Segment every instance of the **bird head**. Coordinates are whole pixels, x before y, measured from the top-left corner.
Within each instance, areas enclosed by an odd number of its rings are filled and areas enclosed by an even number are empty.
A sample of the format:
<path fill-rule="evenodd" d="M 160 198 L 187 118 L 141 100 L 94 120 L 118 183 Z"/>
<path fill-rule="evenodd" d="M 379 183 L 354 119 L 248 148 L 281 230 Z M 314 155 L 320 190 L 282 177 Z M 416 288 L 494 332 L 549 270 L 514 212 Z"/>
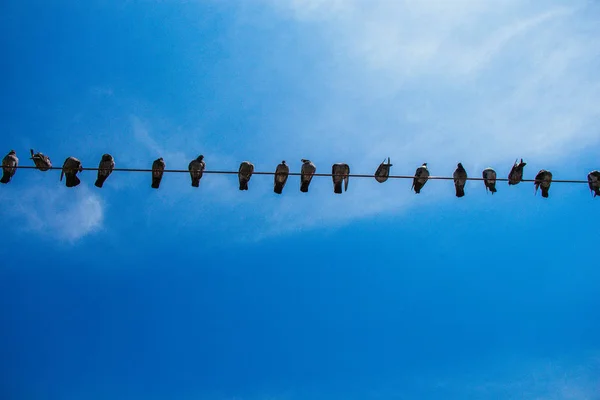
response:
<path fill-rule="evenodd" d="M 204 155 L 199 155 L 197 159 L 198 161 L 202 161 L 204 159 Z"/>
<path fill-rule="evenodd" d="M 281 164 L 286 165 L 286 161 L 284 160 L 282 160 Z"/>
<path fill-rule="evenodd" d="M 427 166 L 427 162 L 425 162 L 421 165 L 426 166 Z"/>
<path fill-rule="evenodd" d="M 463 167 L 462 163 L 459 162 L 457 165 L 457 167 L 462 169 Z"/>
<path fill-rule="evenodd" d="M 301 162 L 304 163 L 308 163 L 311 161 L 306 159 L 301 159 Z"/>
<path fill-rule="evenodd" d="M 14 155 L 17 153 L 13 150 L 10 150 L 9 154 Z"/>

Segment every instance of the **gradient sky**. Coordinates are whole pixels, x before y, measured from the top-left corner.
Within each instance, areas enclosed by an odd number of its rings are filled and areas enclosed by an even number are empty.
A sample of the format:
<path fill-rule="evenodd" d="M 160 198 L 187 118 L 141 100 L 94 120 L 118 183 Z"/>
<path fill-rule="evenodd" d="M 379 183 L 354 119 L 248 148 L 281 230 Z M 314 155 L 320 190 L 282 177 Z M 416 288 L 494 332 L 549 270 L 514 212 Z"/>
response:
<path fill-rule="evenodd" d="M 599 199 L 593 199 L 586 185 L 553 183 L 548 200 L 535 195 L 532 183 L 500 184 L 497 195 L 487 195 L 481 182 L 468 182 L 465 198 L 457 199 L 450 181 L 431 181 L 417 197 L 406 180 L 351 179 L 348 192 L 334 196 L 330 178 L 315 178 L 308 194 L 299 193 L 297 177 L 290 178 L 282 196 L 272 193 L 272 177 L 253 176 L 248 193 L 238 191 L 236 176 L 205 175 L 198 190 L 191 187 L 188 175 L 166 175 L 159 190 L 151 190 L 149 174 L 113 173 L 102 190 L 94 188 L 95 172 L 84 171 L 80 187 L 67 190 L 56 171 L 19 170 L 11 184 L 0 187 L 0 260 L 0 398 L 58 400 L 255 400 L 600 399 L 600 270 L 597 264 Z M 110 151 L 119 167 L 147 168 L 161 155 L 169 168 L 183 168 L 200 153 L 211 170 L 234 170 L 247 159 L 260 171 L 272 171 L 283 158 L 297 172 L 302 158 L 312 159 L 320 172 L 328 172 L 333 162 L 347 162 L 355 173 L 373 173 L 384 157 L 392 157 L 394 174 L 410 174 L 425 161 L 434 175 L 450 175 L 460 160 L 472 177 L 491 165 L 504 178 L 517 156 L 528 162 L 524 177 L 531 179 L 541 167 L 553 171 L 555 179 L 584 179 L 589 171 L 600 168 L 600 5 L 594 1 L 459 0 L 439 1 L 331 0 L 175 1 L 46 1 L 7 0 L 0 3 L 0 142 L 2 155 L 14 148 L 25 166 L 29 147 L 47 153 L 58 167 L 68 155 L 79 157 L 85 167 L 96 167 L 102 154 Z"/>

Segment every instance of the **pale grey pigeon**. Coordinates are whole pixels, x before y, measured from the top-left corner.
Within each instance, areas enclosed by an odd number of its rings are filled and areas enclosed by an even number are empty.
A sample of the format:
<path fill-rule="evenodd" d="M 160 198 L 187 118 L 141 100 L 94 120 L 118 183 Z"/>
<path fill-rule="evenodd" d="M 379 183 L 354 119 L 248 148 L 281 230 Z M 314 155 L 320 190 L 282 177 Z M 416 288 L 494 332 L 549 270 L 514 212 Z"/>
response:
<path fill-rule="evenodd" d="M 594 197 L 599 196 L 600 194 L 600 171 L 594 170 L 588 174 L 588 182 L 590 190 L 593 192 Z"/>
<path fill-rule="evenodd" d="M 274 179 L 274 193 L 281 194 L 284 187 L 287 181 L 289 174 L 289 168 L 284 159 L 276 168 Z"/>
<path fill-rule="evenodd" d="M 464 188 L 467 180 L 467 173 L 462 164 L 458 162 L 457 168 L 454 172 L 453 176 L 456 192 L 456 197 L 463 197 L 465 194 Z"/>
<path fill-rule="evenodd" d="M 375 179 L 380 183 L 382 183 L 388 180 L 390 174 L 390 170 L 392 165 L 390 162 L 390 158 L 388 156 L 387 162 L 383 161 L 378 167 L 374 175 Z"/>
<path fill-rule="evenodd" d="M 521 158 L 520 162 L 515 161 L 514 165 L 512 167 L 508 177 L 508 184 L 511 185 L 516 185 L 522 181 L 523 177 L 523 170 L 526 165 L 526 163 Z"/>
<path fill-rule="evenodd" d="M 488 191 L 489 190 L 493 195 L 496 191 L 497 193 L 496 184 L 497 175 L 496 172 L 492 168 L 487 168 L 483 170 L 482 176 L 484 180 L 486 191 Z"/>
<path fill-rule="evenodd" d="M 102 157 L 98 168 L 97 179 L 95 183 L 95 187 L 102 188 L 104 183 L 113 171 L 115 167 L 115 162 L 113 157 L 109 154 L 104 154 Z"/>
<path fill-rule="evenodd" d="M 66 178 L 66 187 L 75 187 L 79 185 L 80 181 L 77 174 L 83 170 L 82 164 L 78 158 L 72 157 L 68 157 L 65 161 L 62 168 L 60 179 L 62 181 L 64 175 Z"/>
<path fill-rule="evenodd" d="M 195 159 L 190 162 L 188 168 L 190 174 L 192 187 L 199 187 L 200 181 L 203 175 L 206 165 L 204 161 L 204 155 L 200 155 Z"/>
<path fill-rule="evenodd" d="M 534 184 L 535 186 L 535 193 L 537 193 L 538 188 L 541 189 L 542 197 L 547 198 L 549 197 L 549 191 L 552 180 L 552 173 L 549 171 L 541 169 L 538 173 L 535 178 Z"/>
<path fill-rule="evenodd" d="M 301 185 L 300 192 L 308 192 L 309 186 L 314 174 L 316 173 L 316 167 L 311 161 L 306 159 L 301 159 L 303 164 L 301 168 Z"/>
<path fill-rule="evenodd" d="M 0 179 L 0 183 L 6 184 L 10 182 L 12 178 L 15 174 L 18 166 L 19 161 L 14 150 L 12 150 L 2 159 L 2 166 L 3 174 Z"/>
<path fill-rule="evenodd" d="M 332 178 L 334 186 L 334 193 L 338 194 L 342 194 L 342 184 L 344 181 L 344 191 L 347 191 L 349 180 L 350 168 L 348 164 L 342 163 L 337 163 L 332 165 Z"/>
<path fill-rule="evenodd" d="M 158 189 L 160 186 L 166 166 L 166 164 L 162 157 L 160 157 L 153 162 L 152 167 L 152 181 L 151 188 Z"/>
<path fill-rule="evenodd" d="M 430 175 L 427 167 L 427 163 L 422 163 L 424 164 L 416 169 L 415 175 L 411 189 L 413 189 L 418 195 L 426 183 Z"/>
<path fill-rule="evenodd" d="M 240 164 L 238 175 L 239 181 L 239 190 L 248 190 L 248 183 L 254 171 L 254 165 L 247 161 L 245 161 Z"/>
<path fill-rule="evenodd" d="M 34 163 L 38 170 L 43 171 L 47 171 L 52 168 L 52 164 L 50 158 L 42 153 L 40 152 L 36 153 L 35 154 L 33 149 L 30 149 L 31 157 Z"/>

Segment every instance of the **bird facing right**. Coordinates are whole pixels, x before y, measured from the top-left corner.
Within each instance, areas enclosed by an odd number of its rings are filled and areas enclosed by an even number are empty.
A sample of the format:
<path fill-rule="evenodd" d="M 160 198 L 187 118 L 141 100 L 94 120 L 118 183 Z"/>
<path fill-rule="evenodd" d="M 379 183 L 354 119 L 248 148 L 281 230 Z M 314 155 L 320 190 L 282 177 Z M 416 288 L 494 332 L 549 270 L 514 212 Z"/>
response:
<path fill-rule="evenodd" d="M 99 188 L 102 188 L 104 183 L 113 171 L 115 165 L 114 158 L 109 154 L 104 154 L 102 157 L 98 168 L 97 179 L 94 185 Z"/>
<path fill-rule="evenodd" d="M 600 194 L 600 171 L 594 170 L 588 174 L 588 184 L 591 192 L 592 192 L 594 197 L 599 196 Z"/>

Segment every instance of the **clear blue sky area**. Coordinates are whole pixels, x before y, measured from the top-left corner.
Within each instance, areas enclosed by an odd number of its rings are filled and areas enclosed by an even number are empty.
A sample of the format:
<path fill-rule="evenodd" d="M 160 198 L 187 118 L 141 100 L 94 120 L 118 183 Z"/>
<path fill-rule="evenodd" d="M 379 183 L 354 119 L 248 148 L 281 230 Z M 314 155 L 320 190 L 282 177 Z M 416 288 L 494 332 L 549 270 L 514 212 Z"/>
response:
<path fill-rule="evenodd" d="M 188 174 L 166 174 L 159 190 L 150 189 L 150 174 L 113 172 L 102 189 L 94 188 L 95 171 L 81 172 L 82 185 L 68 190 L 56 171 L 18 170 L 11 184 L 0 186 L 0 375 L 0 398 L 8 400 L 257 400 L 600 399 L 600 270 L 597 263 L 599 198 L 593 198 L 586 184 L 553 183 L 546 200 L 527 181 L 511 187 L 502 181 L 493 197 L 478 180 L 467 183 L 465 197 L 456 199 L 452 181 L 429 181 L 419 196 L 410 191 L 409 180 L 350 179 L 349 191 L 335 196 L 330 178 L 314 177 L 308 193 L 300 193 L 298 177 L 290 177 L 282 195 L 273 194 L 272 176 L 253 176 L 247 192 L 238 191 L 237 176 L 204 175 L 199 188 L 191 187 Z M 163 156 L 169 168 L 184 168 L 199 154 L 204 154 L 208 170 L 236 170 L 242 160 L 253 161 L 257 171 L 271 171 L 283 159 L 298 173 L 302 158 L 312 159 L 319 172 L 329 172 L 333 162 L 348 162 L 353 173 L 371 174 L 385 157 L 392 157 L 392 173 L 409 175 L 425 161 L 433 175 L 451 175 L 459 161 L 474 178 L 491 165 L 505 178 L 516 157 L 526 159 L 525 178 L 532 179 L 541 168 L 552 170 L 555 179 L 585 179 L 589 171 L 600 168 L 600 81 L 600 8 L 597 2 L 484 2 L 473 0 L 407 2 L 347 0 L 165 1 L 7 1 L 0 3 L 0 152 L 16 150 L 22 165 L 30 165 L 29 148 L 48 154 L 57 167 L 70 155 L 79 158 L 85 167 L 96 167 L 103 153 L 112 153 L 119 168 L 150 168 L 153 160 Z"/>

